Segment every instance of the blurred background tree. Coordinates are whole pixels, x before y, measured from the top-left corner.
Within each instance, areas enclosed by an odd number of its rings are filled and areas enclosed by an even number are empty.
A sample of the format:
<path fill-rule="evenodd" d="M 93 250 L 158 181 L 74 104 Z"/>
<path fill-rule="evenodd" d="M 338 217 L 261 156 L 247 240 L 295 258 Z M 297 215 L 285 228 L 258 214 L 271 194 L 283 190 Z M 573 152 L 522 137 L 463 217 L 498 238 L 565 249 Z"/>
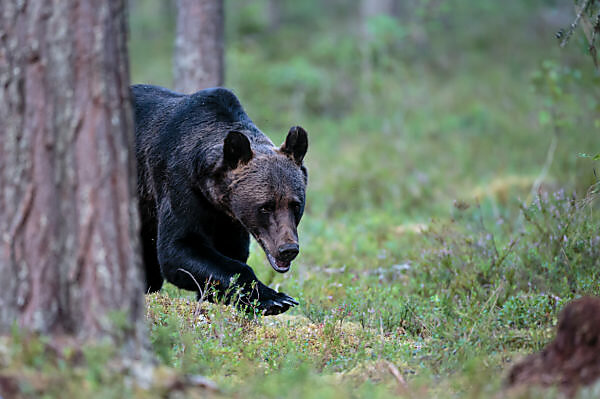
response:
<path fill-rule="evenodd" d="M 192 93 L 204 88 L 219 86 L 223 85 L 224 79 L 223 6 L 223 0 L 177 0 L 176 4 L 177 12 L 174 57 L 174 74 L 175 90 L 186 93 Z"/>

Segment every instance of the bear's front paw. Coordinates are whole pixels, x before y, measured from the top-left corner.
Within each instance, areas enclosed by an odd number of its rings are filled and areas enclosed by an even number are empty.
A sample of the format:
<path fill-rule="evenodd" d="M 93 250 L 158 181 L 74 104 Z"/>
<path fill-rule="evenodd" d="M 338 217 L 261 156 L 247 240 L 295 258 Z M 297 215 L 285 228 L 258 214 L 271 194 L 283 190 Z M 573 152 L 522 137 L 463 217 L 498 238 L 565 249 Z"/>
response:
<path fill-rule="evenodd" d="M 278 292 L 260 283 L 256 290 L 256 294 L 255 298 L 258 303 L 257 309 L 264 315 L 277 315 L 286 312 L 291 307 L 298 305 L 298 302 L 293 298 L 283 293 Z"/>

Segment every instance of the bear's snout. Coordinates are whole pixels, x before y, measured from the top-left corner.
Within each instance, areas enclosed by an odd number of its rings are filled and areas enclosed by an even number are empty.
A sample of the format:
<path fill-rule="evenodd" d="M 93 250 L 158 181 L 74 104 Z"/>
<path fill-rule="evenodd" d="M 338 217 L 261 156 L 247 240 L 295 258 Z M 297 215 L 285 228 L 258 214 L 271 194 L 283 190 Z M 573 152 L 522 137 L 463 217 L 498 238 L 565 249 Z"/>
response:
<path fill-rule="evenodd" d="M 296 243 L 289 243 L 287 244 L 281 245 L 278 249 L 278 258 L 286 262 L 289 262 L 293 260 L 298 255 L 299 251 L 299 245 Z"/>

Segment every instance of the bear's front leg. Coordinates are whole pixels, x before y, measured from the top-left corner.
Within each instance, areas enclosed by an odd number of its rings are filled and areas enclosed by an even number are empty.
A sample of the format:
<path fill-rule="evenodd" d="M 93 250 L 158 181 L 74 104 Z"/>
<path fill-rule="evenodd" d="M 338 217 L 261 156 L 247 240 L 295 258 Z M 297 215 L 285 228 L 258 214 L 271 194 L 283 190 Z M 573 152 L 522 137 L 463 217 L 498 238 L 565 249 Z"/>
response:
<path fill-rule="evenodd" d="M 171 283 L 186 290 L 197 291 L 202 288 L 205 283 L 210 280 L 219 291 L 223 293 L 227 291 L 231 294 L 236 291 L 235 286 L 231 286 L 231 282 L 235 281 L 236 286 L 241 288 L 240 305 L 252 305 L 257 302 L 259 310 L 267 315 L 274 315 L 285 312 L 291 307 L 299 304 L 294 299 L 283 293 L 278 292 L 270 288 L 258 280 L 253 271 L 247 264 L 228 257 L 220 253 L 199 236 L 190 234 L 177 234 L 178 232 L 159 225 L 158 244 L 158 257 L 163 275 Z"/>

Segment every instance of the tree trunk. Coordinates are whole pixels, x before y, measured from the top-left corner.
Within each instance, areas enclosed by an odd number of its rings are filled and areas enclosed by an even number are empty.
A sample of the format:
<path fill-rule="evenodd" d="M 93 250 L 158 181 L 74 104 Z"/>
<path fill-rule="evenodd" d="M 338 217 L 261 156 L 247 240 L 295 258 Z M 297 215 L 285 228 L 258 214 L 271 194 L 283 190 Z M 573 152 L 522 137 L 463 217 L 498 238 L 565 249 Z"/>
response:
<path fill-rule="evenodd" d="M 57 337 L 72 336 L 79 340 L 93 339 L 118 334 L 133 355 L 139 354 L 144 340 L 143 311 L 143 287 L 138 238 L 139 223 L 135 198 L 135 170 L 133 124 L 130 106 L 128 62 L 126 44 L 126 15 L 123 0 L 25 0 L 0 2 L 0 288 L 0 333 L 7 333 L 15 322 L 19 327 Z"/>
<path fill-rule="evenodd" d="M 369 25 L 372 19 L 381 16 L 392 16 L 394 5 L 393 0 L 361 0 L 360 6 L 361 34 L 362 38 L 361 43 L 363 47 L 369 42 L 373 40 L 373 35 L 369 28 Z M 365 52 L 362 57 L 367 56 Z"/>
<path fill-rule="evenodd" d="M 361 0 L 361 14 L 364 20 L 377 16 L 382 15 L 392 15 L 394 10 L 394 0 Z"/>
<path fill-rule="evenodd" d="M 269 0 L 267 4 L 267 12 L 269 24 L 269 31 L 273 32 L 279 29 L 281 25 L 282 10 L 281 7 L 281 0 Z"/>
<path fill-rule="evenodd" d="M 174 84 L 175 90 L 186 93 L 192 93 L 201 89 L 223 85 L 224 77 L 224 56 L 223 51 L 224 47 L 223 36 L 224 14 L 222 0 L 177 0 L 177 20 L 174 59 Z"/>

